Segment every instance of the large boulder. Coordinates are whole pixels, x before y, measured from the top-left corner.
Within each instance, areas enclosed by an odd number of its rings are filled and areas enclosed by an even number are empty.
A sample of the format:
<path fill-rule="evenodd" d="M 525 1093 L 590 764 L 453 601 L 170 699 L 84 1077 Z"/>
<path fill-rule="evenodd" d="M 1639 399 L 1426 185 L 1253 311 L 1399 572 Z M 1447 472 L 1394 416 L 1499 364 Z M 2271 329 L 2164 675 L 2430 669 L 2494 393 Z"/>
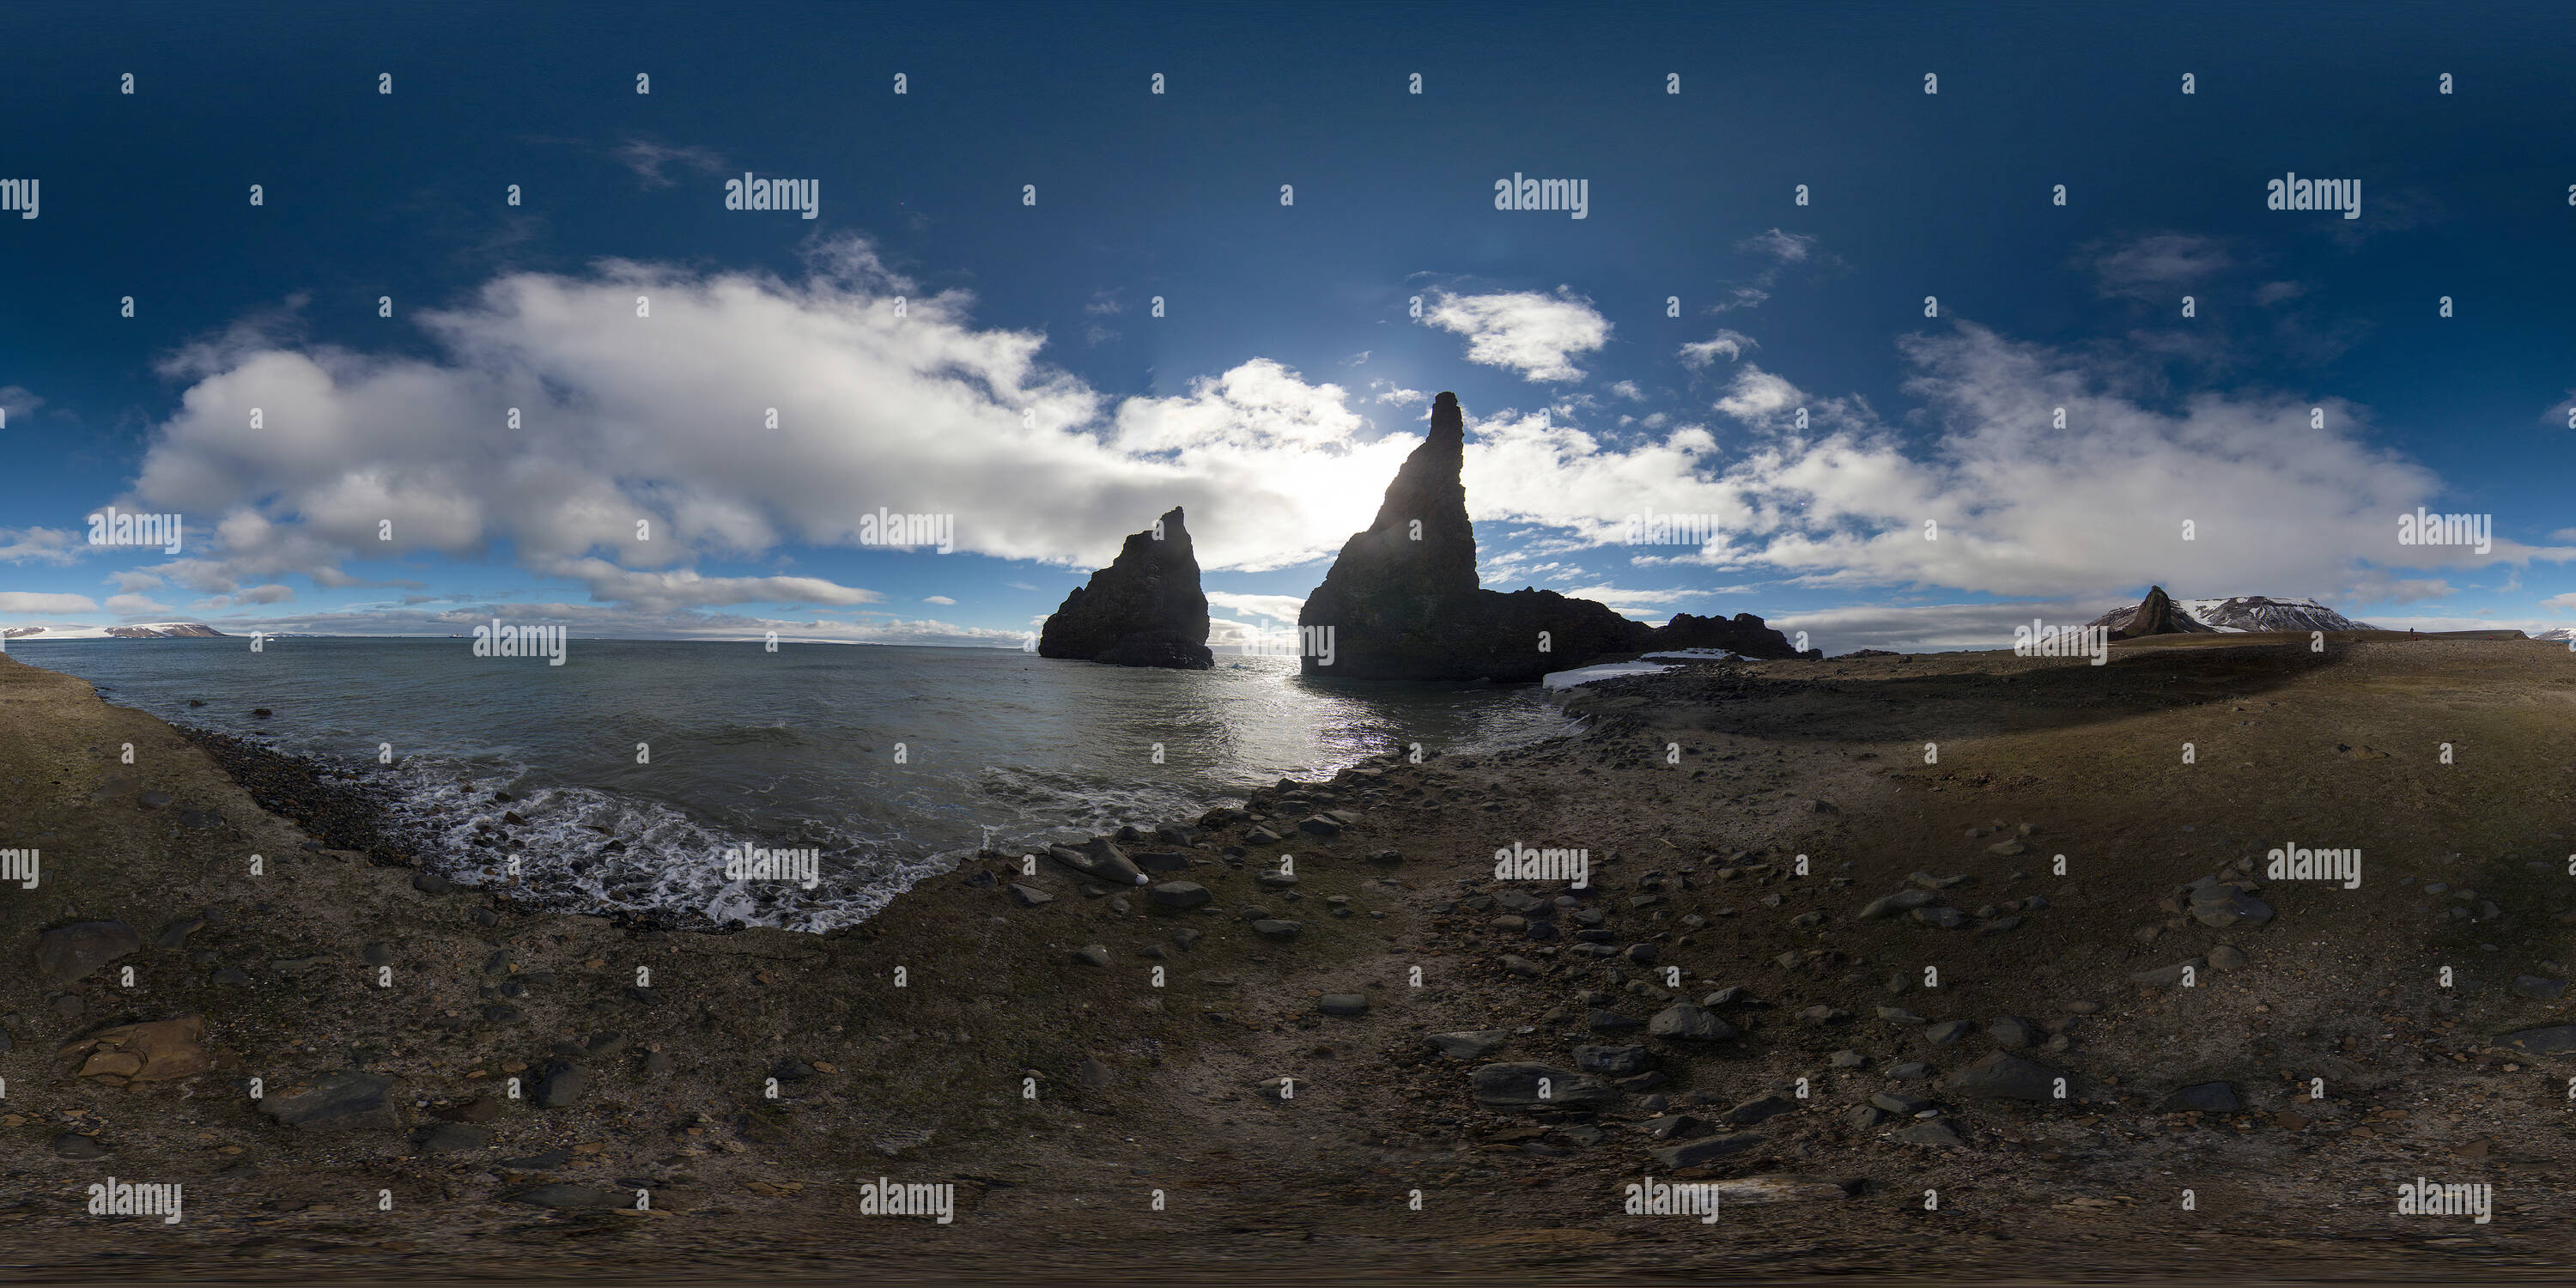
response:
<path fill-rule="evenodd" d="M 1157 519 L 1156 527 L 1129 536 L 1111 566 L 1095 571 L 1087 586 L 1075 588 L 1043 625 L 1037 651 L 1044 657 L 1088 660 L 1119 665 L 1208 670 L 1215 663 L 1208 645 L 1208 606 L 1181 506 Z"/>
<path fill-rule="evenodd" d="M 201 1016 L 191 1013 L 160 1021 L 120 1025 L 105 1029 L 62 1047 L 57 1056 L 68 1064 L 76 1062 L 73 1076 L 99 1078 L 114 1085 L 182 1079 L 206 1073 L 214 1067 L 214 1053 L 204 1045 L 204 1023 Z"/>

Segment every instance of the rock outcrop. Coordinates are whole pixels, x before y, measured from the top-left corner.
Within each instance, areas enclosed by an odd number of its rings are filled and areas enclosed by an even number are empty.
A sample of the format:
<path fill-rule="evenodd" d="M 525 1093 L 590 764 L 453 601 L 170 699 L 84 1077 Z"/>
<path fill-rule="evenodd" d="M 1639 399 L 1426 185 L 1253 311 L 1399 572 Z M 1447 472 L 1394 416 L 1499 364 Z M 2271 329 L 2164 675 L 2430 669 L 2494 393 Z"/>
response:
<path fill-rule="evenodd" d="M 2178 608 L 2161 586 L 2153 586 L 2141 604 L 2129 612 L 2124 623 L 2117 611 L 2094 623 L 2111 625 L 2110 640 L 2121 640 L 2157 635 L 2188 633 L 2215 633 L 2211 627 L 2203 624 Z"/>
<path fill-rule="evenodd" d="M 1211 669 L 1214 657 L 1206 642 L 1209 631 L 1208 605 L 1181 507 L 1176 507 L 1158 519 L 1155 528 L 1128 536 L 1113 564 L 1094 573 L 1087 586 L 1075 588 L 1043 626 L 1037 650 L 1042 657 L 1088 660 L 1119 665 L 1195 669 Z"/>
<path fill-rule="evenodd" d="M 1300 627 L 1331 630 L 1331 648 L 1309 643 L 1301 668 L 1308 675 L 1363 679 L 1535 681 L 1549 672 L 1575 668 L 1604 656 L 1663 648 L 1724 647 L 1757 657 L 1798 657 L 1782 636 L 1748 613 L 1731 620 L 1680 616 L 1663 629 L 1630 620 L 1599 603 L 1532 588 L 1508 594 L 1481 589 L 1475 566 L 1476 546 L 1462 485 L 1464 416 L 1454 394 L 1443 392 L 1433 405 L 1429 437 L 1402 465 L 1369 529 L 1353 535 L 1300 613 Z"/>

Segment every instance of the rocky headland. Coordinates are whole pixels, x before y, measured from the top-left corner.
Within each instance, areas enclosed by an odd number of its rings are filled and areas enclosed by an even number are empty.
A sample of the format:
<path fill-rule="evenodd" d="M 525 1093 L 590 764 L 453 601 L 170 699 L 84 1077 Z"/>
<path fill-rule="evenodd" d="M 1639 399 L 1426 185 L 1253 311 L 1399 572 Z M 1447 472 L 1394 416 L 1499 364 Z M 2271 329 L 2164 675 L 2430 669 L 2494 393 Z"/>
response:
<path fill-rule="evenodd" d="M 1215 663 L 1207 641 L 1209 633 L 1208 605 L 1182 507 L 1174 507 L 1147 530 L 1128 536 L 1112 565 L 1095 571 L 1086 586 L 1075 588 L 1044 624 L 1036 650 L 1043 657 L 1087 660 L 1125 666 L 1208 669 Z"/>

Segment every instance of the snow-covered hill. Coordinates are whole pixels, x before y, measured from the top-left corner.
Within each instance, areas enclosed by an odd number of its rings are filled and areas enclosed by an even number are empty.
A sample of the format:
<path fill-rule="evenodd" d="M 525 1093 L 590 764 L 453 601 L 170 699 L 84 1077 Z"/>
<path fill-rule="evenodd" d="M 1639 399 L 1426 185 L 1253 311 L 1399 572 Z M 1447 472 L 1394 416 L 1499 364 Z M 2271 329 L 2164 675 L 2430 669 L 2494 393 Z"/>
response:
<path fill-rule="evenodd" d="M 19 626 L 0 629 L 0 637 L 12 640 L 53 640 L 119 638 L 227 638 L 224 634 L 202 623 L 188 622 L 165 622 L 105 627 L 79 625 L 57 626 Z"/>
<path fill-rule="evenodd" d="M 2177 606 L 2205 625 L 2222 632 L 2291 631 L 2341 631 L 2377 629 L 2365 623 L 2356 622 L 2313 599 L 2275 599 L 2263 596 L 2241 596 L 2224 599 L 2177 600 Z"/>

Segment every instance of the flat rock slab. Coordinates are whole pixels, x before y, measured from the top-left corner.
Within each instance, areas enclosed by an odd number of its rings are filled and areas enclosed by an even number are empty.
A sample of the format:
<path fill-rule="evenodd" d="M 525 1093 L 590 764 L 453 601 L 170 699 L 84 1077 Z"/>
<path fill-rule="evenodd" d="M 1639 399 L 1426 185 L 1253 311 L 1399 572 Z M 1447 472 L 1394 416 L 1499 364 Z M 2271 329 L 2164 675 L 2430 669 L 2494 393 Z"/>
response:
<path fill-rule="evenodd" d="M 1107 884 L 1115 886 L 1133 886 L 1145 884 L 1145 874 L 1113 843 L 1103 840 L 1095 840 L 1082 849 L 1060 845 L 1048 847 L 1048 855 L 1055 862 Z"/>
<path fill-rule="evenodd" d="M 1337 1016 L 1358 1016 L 1366 1014 L 1371 1003 L 1365 995 L 1355 994 L 1325 994 L 1318 998 L 1317 1007 L 1323 1014 Z"/>
<path fill-rule="evenodd" d="M 1481 1059 L 1499 1050 L 1508 1043 L 1510 1035 L 1506 1030 L 1495 1029 L 1431 1034 L 1427 1039 L 1428 1044 L 1442 1055 L 1454 1059 Z"/>
<path fill-rule="evenodd" d="M 2493 1039 L 2496 1045 L 2533 1055 L 2563 1055 L 2576 1054 L 2576 1025 L 2559 1025 L 2528 1029 L 2500 1035 Z"/>
<path fill-rule="evenodd" d="M 1862 919 L 1880 919 L 1923 907 L 1934 902 L 1937 897 L 1932 891 L 1921 889 L 1907 889 L 1875 900 L 1863 907 L 1857 915 Z"/>
<path fill-rule="evenodd" d="M 1928 1147 L 1949 1148 L 1963 1148 L 1965 1143 L 1947 1123 L 1937 1120 L 1921 1122 L 1893 1133 L 1892 1139 L 1908 1144 Z"/>
<path fill-rule="evenodd" d="M 160 1021 L 116 1026 L 75 1041 L 58 1051 L 58 1058 L 80 1060 L 76 1076 L 116 1078 L 127 1084 L 181 1079 L 206 1073 L 214 1067 L 214 1054 L 203 1044 L 204 1024 L 200 1015 L 189 1014 Z"/>
<path fill-rule="evenodd" d="M 2230 1083 L 2223 1081 L 2215 1081 L 2182 1087 L 2166 1099 L 2161 1107 L 2165 1112 L 2194 1111 L 2233 1113 L 2239 1109 L 2239 1101 Z"/>
<path fill-rule="evenodd" d="M 39 937 L 36 954 L 38 970 L 51 983 L 67 985 L 78 981 L 102 966 L 141 949 L 143 940 L 137 931 L 122 921 L 109 920 L 78 923 L 45 932 Z"/>
<path fill-rule="evenodd" d="M 1701 1138 L 1650 1150 L 1649 1155 L 1660 1166 L 1674 1169 L 1697 1166 L 1768 1144 L 1770 1139 L 1761 1133 L 1739 1132 Z"/>
<path fill-rule="evenodd" d="M 2006 1052 L 1996 1051 L 1951 1074 L 1943 1083 L 1945 1089 L 1969 1097 L 2047 1102 L 2055 1100 L 2056 1072 Z"/>
<path fill-rule="evenodd" d="M 1474 1098 L 1482 1105 L 1504 1108 L 1570 1107 L 1581 1108 L 1605 1107 L 1617 1103 L 1621 1095 L 1615 1088 L 1587 1074 L 1535 1063 L 1497 1063 L 1480 1067 L 1470 1076 Z M 1541 1081 L 1547 1084 L 1542 1097 Z"/>
<path fill-rule="evenodd" d="M 320 1074 L 299 1090 L 267 1094 L 259 1103 L 259 1109 L 281 1124 L 310 1130 L 400 1127 L 392 1095 L 393 1079 L 353 1070 Z"/>

